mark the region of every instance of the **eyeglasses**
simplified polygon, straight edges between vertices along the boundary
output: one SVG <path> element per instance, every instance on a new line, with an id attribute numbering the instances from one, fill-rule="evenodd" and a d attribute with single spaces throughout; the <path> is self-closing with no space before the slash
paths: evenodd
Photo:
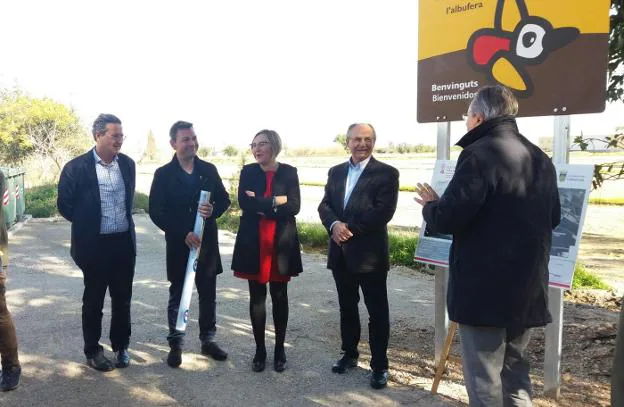
<path id="1" fill-rule="evenodd" d="M 249 145 L 251 149 L 260 148 L 264 147 L 270 144 L 269 142 L 263 141 L 262 142 L 254 143 L 252 143 Z"/>
<path id="2" fill-rule="evenodd" d="M 116 135 L 111 135 L 111 138 L 116 141 L 124 141 L 126 138 L 126 136 L 118 134 L 114 134 Z"/>

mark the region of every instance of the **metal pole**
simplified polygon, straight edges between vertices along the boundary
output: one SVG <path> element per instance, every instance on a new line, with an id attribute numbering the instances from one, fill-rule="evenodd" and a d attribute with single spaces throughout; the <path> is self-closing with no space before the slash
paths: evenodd
<path id="1" fill-rule="evenodd" d="M 560 372 L 562 341 L 563 313 L 563 290 L 558 288 L 549 287 L 548 293 L 549 297 L 549 310 L 552 316 L 553 322 L 547 325 L 545 332 L 544 386 L 544 392 L 546 396 L 556 399 L 560 398 Z M 553 161 L 556 164 L 567 164 L 569 160 L 570 132 L 570 115 L 556 116 L 554 120 Z"/>
<path id="2" fill-rule="evenodd" d="M 448 276 L 448 269 L 443 267 L 435 266 L 435 336 L 434 340 L 435 344 L 435 360 L 436 366 L 439 362 L 443 350 L 445 341 L 448 331 L 448 317 L 446 305 L 446 299 Z M 437 132 L 437 159 L 444 160 L 450 159 L 450 122 L 438 123 Z"/>

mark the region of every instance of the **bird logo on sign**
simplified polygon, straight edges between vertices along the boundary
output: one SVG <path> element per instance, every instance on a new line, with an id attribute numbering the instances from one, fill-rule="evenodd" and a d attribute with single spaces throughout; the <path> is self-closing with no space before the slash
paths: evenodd
<path id="1" fill-rule="evenodd" d="M 544 62 L 550 53 L 571 43 L 581 34 L 577 27 L 565 27 L 555 28 L 546 18 L 530 15 L 525 0 L 498 0 L 494 20 L 494 28 L 479 29 L 471 35 L 467 47 L 468 62 L 475 70 L 487 72 L 491 79 L 514 90 L 518 95 L 524 97 L 532 95 L 535 86 L 524 67 L 528 65 L 538 65 Z"/>

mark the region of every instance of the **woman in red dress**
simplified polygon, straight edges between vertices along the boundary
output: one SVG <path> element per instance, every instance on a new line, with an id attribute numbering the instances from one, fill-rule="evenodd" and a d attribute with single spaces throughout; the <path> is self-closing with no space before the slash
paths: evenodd
<path id="1" fill-rule="evenodd" d="M 248 279 L 250 298 L 250 315 L 256 347 L 256 351 L 252 363 L 252 370 L 258 372 L 264 371 L 267 354 L 265 340 L 267 282 L 271 294 L 275 331 L 274 370 L 281 373 L 286 367 L 286 357 L 284 349 L 285 336 L 289 310 L 288 306 L 287 287 L 291 277 L 302 272 L 299 238 L 297 233 L 295 217 L 300 208 L 300 197 L 299 182 L 296 168 L 275 160 L 281 149 L 281 139 L 274 130 L 262 130 L 253 139 L 251 147 L 256 163 L 244 166 L 240 176 L 238 198 L 242 213 L 234 249 L 232 268 L 236 277 Z"/>

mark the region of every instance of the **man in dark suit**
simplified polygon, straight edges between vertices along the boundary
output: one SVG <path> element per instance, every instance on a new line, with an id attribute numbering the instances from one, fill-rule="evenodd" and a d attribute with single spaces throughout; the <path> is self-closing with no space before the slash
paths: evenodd
<path id="1" fill-rule="evenodd" d="M 170 128 L 170 143 L 175 152 L 171 162 L 159 168 L 155 172 L 150 194 L 149 213 L 154 223 L 165 232 L 166 246 L 167 277 L 170 283 L 168 308 L 169 342 L 170 350 L 167 360 L 168 366 L 177 367 L 181 365 L 184 332 L 176 330 L 176 322 L 183 289 L 188 258 L 191 247 L 200 248 L 195 280 L 199 298 L 199 317 L 201 353 L 210 356 L 216 360 L 225 360 L 228 354 L 220 348 L 214 340 L 216 332 L 216 276 L 223 272 L 218 243 L 218 234 L 216 219 L 226 211 L 231 203 L 215 165 L 197 158 L 198 142 L 191 122 L 178 121 Z M 193 231 L 197 211 L 205 219 L 203 236 L 197 236 Z M 201 189 L 210 192 L 210 203 L 197 205 Z"/>
<path id="2" fill-rule="evenodd" d="M 471 406 L 531 406 L 530 368 L 526 350 L 530 337 L 530 328 L 547 325 L 552 320 L 548 308 L 548 268 L 553 230 L 560 222 L 560 202 L 555 168 L 547 155 L 519 133 L 515 118 L 518 111 L 518 102 L 510 89 L 497 85 L 481 88 L 469 106 L 466 123 L 468 132 L 456 143 L 464 149 L 459 156 L 454 175 L 440 198 L 428 184 L 418 184 L 416 201 L 423 205 L 423 217 L 433 232 L 453 235 L 449 264 L 449 277 L 447 301 L 449 318 L 458 323 L 461 340 L 464 377 Z"/>
<path id="3" fill-rule="evenodd" d="M 136 241 L 134 224 L 131 213 L 135 187 L 135 164 L 133 160 L 120 152 L 124 137 L 120 120 L 112 114 L 100 114 L 93 124 L 92 132 L 96 145 L 93 149 L 67 163 L 62 170 L 58 187 L 58 209 L 62 216 L 71 222 L 71 256 L 83 273 L 84 283 L 82 318 L 84 349 L 88 365 L 99 371 L 109 371 L 115 367 L 126 368 L 131 360 L 127 350 L 131 333 L 130 307 L 136 255 Z M 116 356 L 115 364 L 105 357 L 100 343 L 102 310 L 107 287 L 111 298 L 111 315 L 110 340 Z"/>
<path id="4" fill-rule="evenodd" d="M 369 316 L 369 342 L 372 356 L 370 364 L 372 369 L 371 386 L 376 389 L 386 387 L 388 366 L 387 351 L 389 335 L 389 311 L 386 285 L 387 273 L 389 269 L 389 256 L 387 224 L 392 218 L 397 205 L 399 186 L 399 174 L 396 169 L 373 158 L 372 154 L 376 138 L 375 129 L 369 124 L 356 123 L 350 126 L 347 133 L 347 145 L 351 153 L 350 161 L 330 168 L 323 199 L 318 208 L 320 217 L 330 236 L 327 268 L 332 270 L 337 289 L 340 309 L 341 336 L 343 356 L 331 367 L 334 373 L 343 373 L 349 368 L 356 367 L 359 354 L 357 348 L 360 339 L 359 300 L 359 289 L 361 286 Z"/>

